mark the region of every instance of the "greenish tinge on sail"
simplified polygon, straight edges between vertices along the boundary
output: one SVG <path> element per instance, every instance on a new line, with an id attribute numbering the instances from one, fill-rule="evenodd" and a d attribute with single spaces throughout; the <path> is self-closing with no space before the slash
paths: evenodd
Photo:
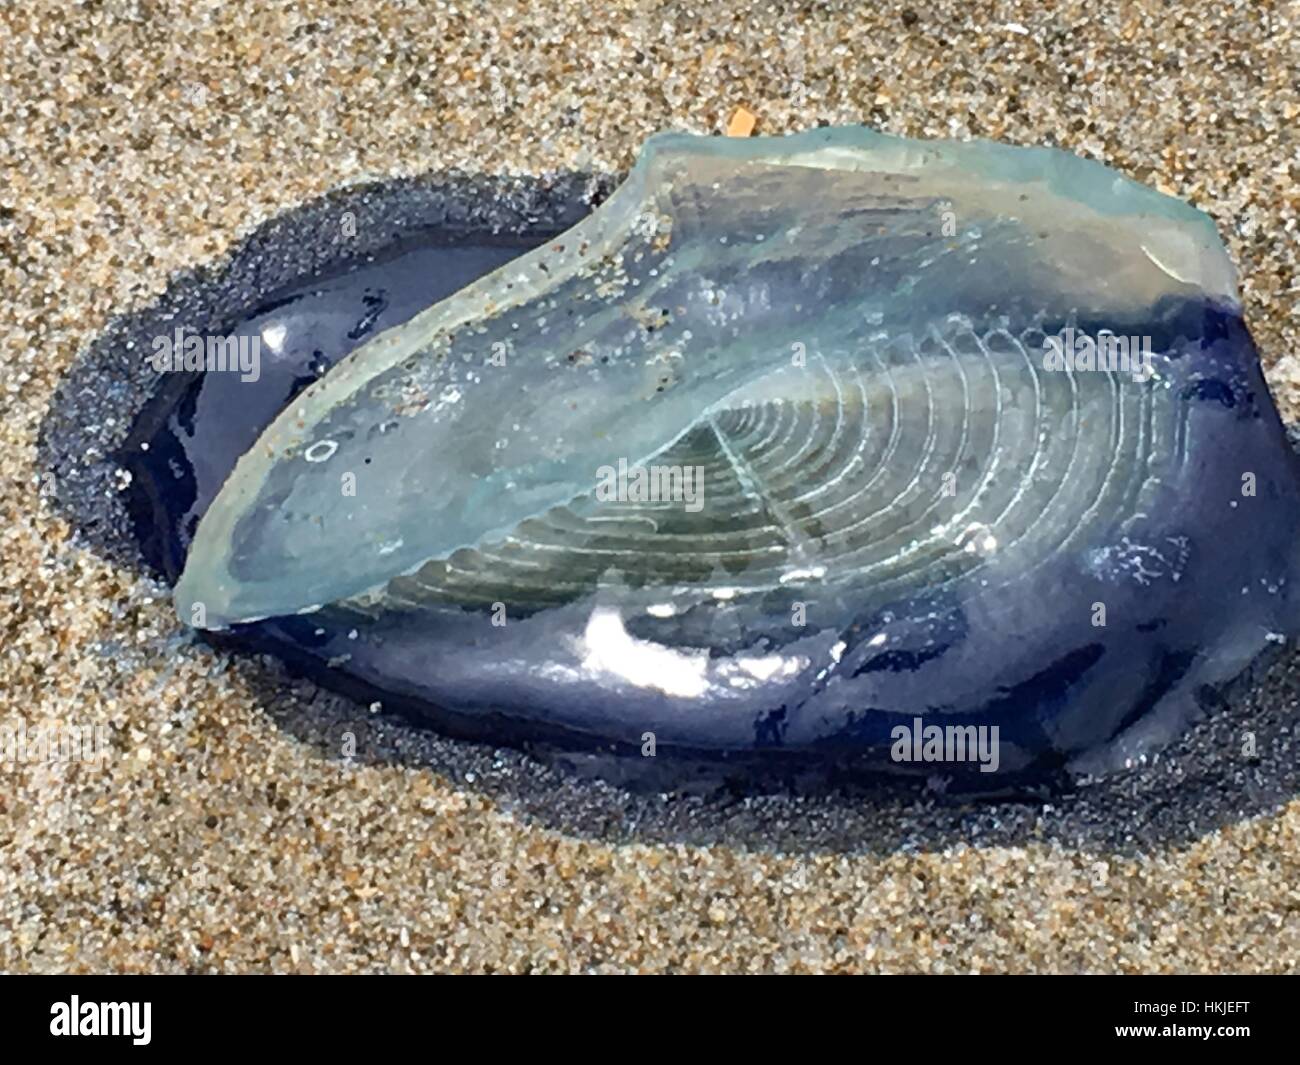
<path id="1" fill-rule="evenodd" d="M 1055 408 L 1062 441 L 1088 409 L 1119 417 L 1139 394 L 1114 399 L 1111 380 L 1032 374 L 1038 329 L 1079 318 L 1125 326 L 1169 296 L 1237 303 L 1233 270 L 1209 218 L 1189 206 L 1066 152 L 977 142 L 917 142 L 850 127 L 772 138 L 728 139 L 665 133 L 649 140 L 627 181 L 583 223 L 362 346 L 294 401 L 241 460 L 199 525 L 175 599 L 185 621 L 201 602 L 207 627 L 313 610 L 331 603 L 418 608 L 425 599 L 476 606 L 509 593 L 550 603 L 611 580 L 642 584 L 777 587 L 834 559 L 865 581 L 939 551 L 949 574 L 978 561 L 951 523 L 1002 503 L 1028 517 L 1041 498 L 992 472 L 1051 449 L 1051 440 L 1029 436 Z M 593 494 L 602 468 L 693 455 L 711 480 L 698 511 L 602 508 Z M 927 477 L 960 468 L 962 490 L 925 509 L 913 467 L 906 484 L 874 473 L 901 446 L 932 460 Z M 1040 489 L 1077 473 L 1080 507 L 1102 471 L 1064 464 L 1038 478 Z M 981 416 L 923 430 L 918 410 L 983 411 Z"/>

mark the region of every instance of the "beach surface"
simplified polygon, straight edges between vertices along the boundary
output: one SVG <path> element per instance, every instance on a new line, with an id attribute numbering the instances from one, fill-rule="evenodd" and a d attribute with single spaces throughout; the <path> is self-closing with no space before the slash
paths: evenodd
<path id="1" fill-rule="evenodd" d="M 365 240 L 379 244 L 405 181 L 447 172 L 555 182 L 625 173 L 645 136 L 669 128 L 713 134 L 743 105 L 767 135 L 853 122 L 912 137 L 980 137 L 1068 148 L 1186 200 L 1212 215 L 1239 268 L 1243 306 L 1284 419 L 1300 422 L 1300 10 L 1295 3 L 997 3 L 763 4 L 408 3 L 312 0 L 290 5 L 237 5 L 208 0 L 37 1 L 0 10 L 0 727 L 86 726 L 107 742 L 95 762 L 0 763 L 0 970 L 52 972 L 664 971 L 1113 972 L 1293 972 L 1300 968 L 1300 663 L 1291 646 L 1172 749 L 1127 774 L 1049 801 L 964 804 L 945 796 L 639 794 L 509 751 L 455 742 L 286 676 L 273 660 L 219 654 L 177 622 L 167 588 L 134 561 L 120 530 L 122 475 L 108 461 L 142 399 L 142 356 L 123 321 L 182 288 L 190 299 L 251 297 L 306 269 L 339 238 L 303 234 L 322 195 L 355 189 Z M 294 216 L 303 256 L 277 243 L 272 219 Z M 236 257 L 239 277 L 210 270 Z"/>

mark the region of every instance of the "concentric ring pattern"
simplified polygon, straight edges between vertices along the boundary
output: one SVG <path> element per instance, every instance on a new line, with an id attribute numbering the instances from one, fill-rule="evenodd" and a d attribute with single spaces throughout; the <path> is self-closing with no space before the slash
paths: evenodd
<path id="1" fill-rule="evenodd" d="M 1014 567 L 993 567 L 997 580 L 1030 579 L 1037 564 L 1133 514 L 1144 483 L 1150 475 L 1177 475 L 1176 409 L 1156 403 L 1154 387 L 1121 373 L 1043 369 L 1042 331 L 1015 336 L 1001 328 L 978 333 L 955 315 L 920 340 L 878 338 L 864 357 L 820 356 L 770 375 L 726 397 L 672 444 L 647 457 L 608 456 L 611 467 L 622 459 L 630 485 L 636 471 L 695 471 L 699 497 L 601 500 L 594 489 L 517 526 L 508 536 L 434 561 L 390 583 L 385 600 L 390 609 L 442 604 L 480 608 L 500 601 L 521 612 L 570 601 L 603 586 L 659 589 L 667 599 L 705 584 L 736 602 L 783 588 L 833 587 L 884 601 L 904 588 L 940 586 L 1011 556 Z"/>

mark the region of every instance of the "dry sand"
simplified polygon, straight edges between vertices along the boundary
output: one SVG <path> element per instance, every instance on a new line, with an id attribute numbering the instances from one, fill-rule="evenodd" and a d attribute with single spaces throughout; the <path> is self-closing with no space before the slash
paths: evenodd
<path id="1" fill-rule="evenodd" d="M 942 800 L 634 795 L 557 772 L 520 754 L 451 742 L 283 677 L 274 663 L 217 655 L 177 624 L 166 594 L 115 545 L 114 484 L 105 462 L 138 401 L 137 354 L 121 347 L 96 378 L 74 370 L 88 349 L 110 358 L 115 316 L 151 307 L 174 276 L 201 295 L 216 264 L 265 223 L 339 186 L 450 169 L 501 175 L 623 171 L 643 137 L 662 128 L 720 131 L 738 103 L 757 113 L 762 134 L 854 121 L 911 136 L 980 136 L 1067 147 L 1187 199 L 1214 216 L 1241 270 L 1246 312 L 1287 420 L 1300 418 L 1297 216 L 1300 205 L 1300 12 L 1295 4 L 910 3 L 807 5 L 780 16 L 765 4 L 326 2 L 237 5 L 210 0 L 38 2 L 0 8 L 0 632 L 0 725 L 109 725 L 113 751 L 99 764 L 0 765 L 0 968 L 12 971 L 1293 971 L 1300 967 L 1300 783 L 1296 731 L 1300 665 L 1290 648 L 1271 671 L 1154 764 L 1051 803 L 962 806 Z M 304 264 L 275 257 L 264 230 L 237 284 L 254 293 Z M 343 732 L 358 735 L 357 758 L 340 756 Z"/>

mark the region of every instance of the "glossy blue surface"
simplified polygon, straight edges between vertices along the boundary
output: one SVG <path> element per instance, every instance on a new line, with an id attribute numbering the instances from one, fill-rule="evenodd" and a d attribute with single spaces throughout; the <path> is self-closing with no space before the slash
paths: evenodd
<path id="1" fill-rule="evenodd" d="M 659 611 L 652 569 L 630 599 L 602 598 L 602 591 L 524 597 L 507 603 L 502 625 L 489 595 L 371 611 L 336 603 L 307 614 L 235 625 L 230 637 L 247 647 L 268 648 L 335 687 L 425 716 L 451 732 L 496 742 L 542 741 L 562 748 L 606 750 L 639 759 L 651 734 L 660 759 L 727 759 L 763 771 L 805 766 L 949 775 L 992 789 L 973 762 L 914 763 L 897 758 L 897 729 L 917 722 L 997 728 L 997 780 L 1048 776 L 1067 764 L 1078 772 L 1105 772 L 1168 742 L 1251 662 L 1300 628 L 1295 577 L 1300 475 L 1263 380 L 1253 343 L 1232 302 L 1179 293 L 1122 315 L 1074 309 L 1036 322 L 1045 335 L 1067 326 L 1100 333 L 1115 327 L 1150 338 L 1161 364 L 1154 402 L 1177 436 L 1157 478 L 1140 479 L 1123 512 L 1092 517 L 1088 540 L 1032 557 L 1032 572 L 928 582 L 849 600 L 802 586 L 772 590 L 756 612 L 736 613 L 723 601 Z M 447 247 L 433 239 L 324 282 L 302 285 L 243 315 L 234 331 L 260 335 L 270 322 L 284 329 L 283 349 L 255 384 L 213 374 L 169 382 L 142 416 L 126 454 L 145 551 L 173 578 L 182 570 L 193 528 L 240 457 L 297 392 L 353 349 L 533 245 L 523 240 Z M 969 329 L 1002 329 L 1018 303 L 1012 290 L 1002 306 Z M 755 292 L 780 278 L 773 274 L 739 272 L 729 283 Z M 1081 423 L 1077 437 L 1089 446 L 1110 447 L 1112 438 Z M 1000 282 L 987 275 L 969 282 L 973 304 Z M 1151 435 L 1128 426 L 1137 443 L 1138 464 Z M 836 276 L 845 285 L 854 276 L 847 253 Z M 936 422 L 962 416 L 940 403 Z"/>

